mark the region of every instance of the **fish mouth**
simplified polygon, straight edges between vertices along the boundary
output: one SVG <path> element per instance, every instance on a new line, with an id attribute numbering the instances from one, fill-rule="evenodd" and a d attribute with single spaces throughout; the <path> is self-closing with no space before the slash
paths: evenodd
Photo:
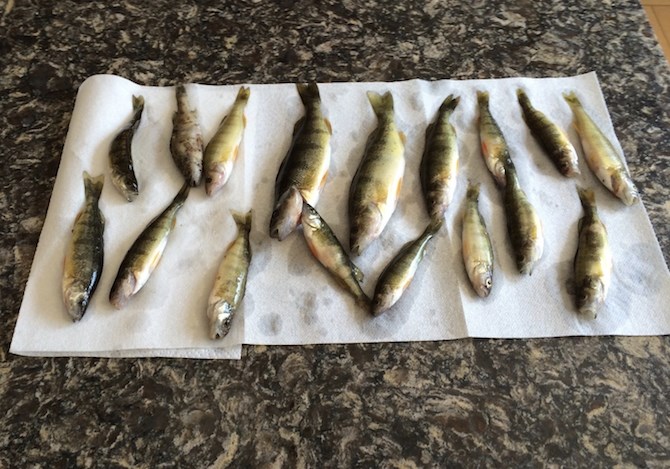
<path id="1" fill-rule="evenodd" d="M 78 293 L 70 294 L 68 291 L 64 296 L 64 300 L 68 315 L 69 315 L 73 322 L 78 322 L 84 315 L 88 305 L 88 299 L 85 293 Z"/>
<path id="2" fill-rule="evenodd" d="M 208 315 L 210 319 L 210 338 L 213 340 L 223 339 L 230 331 L 232 323 L 233 312 L 229 304 L 222 300 L 209 306 Z"/>

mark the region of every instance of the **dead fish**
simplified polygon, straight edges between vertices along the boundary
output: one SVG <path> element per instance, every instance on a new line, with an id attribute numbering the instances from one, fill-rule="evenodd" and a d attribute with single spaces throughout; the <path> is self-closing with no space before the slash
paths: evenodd
<path id="1" fill-rule="evenodd" d="M 173 128 L 170 143 L 170 148 L 173 159 L 176 165 L 188 183 L 192 186 L 197 186 L 201 182 L 203 163 L 203 138 L 198 121 L 198 115 L 196 110 L 191 108 L 184 84 L 176 87 L 177 110 L 173 116 Z"/>
<path id="2" fill-rule="evenodd" d="M 349 291 L 360 305 L 367 309 L 369 304 L 369 299 L 360 286 L 363 279 L 363 274 L 357 266 L 352 262 L 330 227 L 321 217 L 314 208 L 305 202 L 302 211 L 302 219 L 303 233 L 308 246 L 313 255 L 343 287 Z"/>
<path id="3" fill-rule="evenodd" d="M 640 197 L 622 159 L 611 142 L 603 133 L 587 113 L 574 92 L 564 94 L 564 98 L 572 110 L 575 119 L 574 125 L 579 135 L 587 165 L 602 183 L 606 187 L 617 197 L 627 205 L 632 205 Z"/>
<path id="4" fill-rule="evenodd" d="M 459 102 L 460 98 L 450 95 L 445 99 L 440 108 L 435 122 L 430 125 L 426 133 L 426 143 L 420 167 L 421 180 L 424 197 L 430 217 L 434 220 L 443 218 L 446 210 L 453 198 L 456 188 L 459 157 L 456 132 L 454 128 L 449 122 L 450 117 Z"/>
<path id="5" fill-rule="evenodd" d="M 499 188 L 504 188 L 506 183 L 505 172 L 506 167 L 512 165 L 512 163 L 506 141 L 497 123 L 490 112 L 489 105 L 489 92 L 477 91 L 477 96 L 479 111 L 479 129 L 481 149 L 485 162 L 495 181 Z"/>
<path id="6" fill-rule="evenodd" d="M 574 267 L 576 290 L 576 304 L 578 312 L 590 319 L 595 319 L 597 315 L 597 310 L 605 301 L 610 283 L 613 265 L 612 256 L 608 240 L 607 230 L 599 217 L 595 201 L 595 196 L 592 190 L 584 189 L 577 189 L 584 211 L 584 215 L 579 222 L 579 236 L 578 247 L 574 262 Z"/>
<path id="7" fill-rule="evenodd" d="M 246 288 L 248 272 L 252 256 L 249 238 L 253 213 L 249 211 L 246 215 L 231 212 L 238 229 L 238 234 L 236 238 L 227 248 L 217 274 L 208 302 L 207 315 L 210 322 L 210 337 L 216 340 L 224 337 L 229 333 L 234 314 L 244 298 Z"/>
<path id="8" fill-rule="evenodd" d="M 275 184 L 275 203 L 270 225 L 270 236 L 282 241 L 298 226 L 302 210 L 302 203 L 297 203 L 294 190 L 298 191 L 304 201 L 315 207 L 325 183 L 330 164 L 331 152 L 330 142 L 332 131 L 331 123 L 323 116 L 319 91 L 315 82 L 308 85 L 298 84 L 297 88 L 305 109 L 305 116 L 298 121 L 294 128 L 292 144 L 279 169 Z"/>
<path id="9" fill-rule="evenodd" d="M 244 112 L 250 96 L 250 89 L 246 87 L 240 87 L 236 99 L 228 115 L 222 120 L 216 133 L 207 145 L 204 156 L 206 193 L 210 196 L 214 195 L 225 185 L 229 178 L 238 155 L 240 146 L 246 125 L 246 118 Z"/>
<path id="10" fill-rule="evenodd" d="M 492 289 L 494 261 L 492 246 L 486 226 L 478 207 L 479 184 L 469 184 L 466 197 L 466 203 L 462 229 L 463 257 L 466 271 L 473 288 L 479 297 L 487 297 Z"/>
<path id="11" fill-rule="evenodd" d="M 129 202 L 134 201 L 139 192 L 138 184 L 134 170 L 133 164 L 132 143 L 133 137 L 140 123 L 144 106 L 144 98 L 133 96 L 132 99 L 133 111 L 133 115 L 130 121 L 117 135 L 113 140 L 111 144 L 109 153 L 111 168 L 111 178 L 114 185 Z"/>
<path id="12" fill-rule="evenodd" d="M 536 262 L 542 257 L 544 243 L 542 223 L 538 215 L 520 186 L 516 171 L 511 165 L 506 168 L 506 185 L 504 193 L 504 205 L 509 236 L 514 250 L 517 266 L 521 274 L 531 275 Z"/>
<path id="13" fill-rule="evenodd" d="M 76 217 L 72 231 L 72 235 L 66 251 L 62 283 L 63 300 L 69 315 L 75 321 L 80 320 L 84 315 L 102 274 L 104 258 L 104 241 L 103 237 L 105 221 L 98 204 L 104 181 L 104 175 L 92 177 L 84 171 L 85 202 L 83 207 Z"/>
<path id="14" fill-rule="evenodd" d="M 549 157 L 561 174 L 567 177 L 572 177 L 580 174 L 577 153 L 564 132 L 544 114 L 533 106 L 525 92 L 521 89 L 517 89 L 517 94 L 518 100 L 523 112 L 524 119 L 533 136 L 538 143 Z"/>
<path id="15" fill-rule="evenodd" d="M 393 98 L 389 91 L 383 95 L 369 91 L 367 95 L 378 120 L 378 126 L 370 136 L 364 154 L 352 181 L 349 194 L 350 248 L 352 255 L 359 255 L 380 235 L 390 219 L 397 206 L 405 168 L 404 151 L 405 135 L 397 129 L 394 119 Z"/>
<path id="16" fill-rule="evenodd" d="M 371 305 L 371 312 L 374 316 L 378 316 L 393 306 L 401 297 L 412 281 L 419 265 L 425 254 L 428 243 L 442 226 L 443 220 L 441 219 L 436 221 L 432 221 L 419 238 L 404 245 L 399 252 L 389 263 L 385 268 L 378 279 Z"/>
<path id="17" fill-rule="evenodd" d="M 121 264 L 110 293 L 110 303 L 117 309 L 124 307 L 129 299 L 143 287 L 158 264 L 167 245 L 168 237 L 176 223 L 176 215 L 183 205 L 189 193 L 189 183 L 186 182 L 169 206 L 148 225 L 136 240 L 128 251 Z"/>

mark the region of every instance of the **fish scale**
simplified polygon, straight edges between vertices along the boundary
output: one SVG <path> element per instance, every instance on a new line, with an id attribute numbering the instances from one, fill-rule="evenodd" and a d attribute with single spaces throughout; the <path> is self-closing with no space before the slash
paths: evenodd
<path id="1" fill-rule="evenodd" d="M 133 114 L 131 119 L 116 136 L 111 143 L 109 152 L 111 175 L 112 183 L 127 200 L 131 202 L 138 196 L 139 190 L 137 179 L 134 170 L 132 148 L 132 142 L 136 131 L 140 123 L 144 106 L 144 98 L 141 96 L 132 96 Z"/>

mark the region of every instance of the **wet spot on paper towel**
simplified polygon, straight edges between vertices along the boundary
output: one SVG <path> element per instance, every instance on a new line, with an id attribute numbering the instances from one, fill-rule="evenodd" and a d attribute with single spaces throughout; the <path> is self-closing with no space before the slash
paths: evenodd
<path id="1" fill-rule="evenodd" d="M 312 257 L 301 233 L 292 233 L 289 238 L 283 241 L 283 243 L 290 243 L 289 249 L 287 270 L 290 274 L 302 276 L 307 275 L 317 261 L 311 258 Z"/>
<path id="2" fill-rule="evenodd" d="M 303 294 L 299 304 L 299 309 L 303 323 L 308 326 L 314 325 L 318 320 L 318 316 L 316 311 L 317 307 L 316 294 L 311 292 L 309 293 Z"/>
<path id="3" fill-rule="evenodd" d="M 250 238 L 252 254 L 250 269 L 250 275 L 256 272 L 260 272 L 264 271 L 270 262 L 272 255 L 271 242 L 263 242 L 264 238 L 267 238 L 267 234 L 259 231 L 252 231 Z"/>
<path id="4" fill-rule="evenodd" d="M 281 330 L 282 326 L 282 319 L 280 315 L 276 313 L 271 313 L 263 316 L 259 321 L 260 325 L 260 331 L 265 335 L 273 336 L 278 335 Z"/>

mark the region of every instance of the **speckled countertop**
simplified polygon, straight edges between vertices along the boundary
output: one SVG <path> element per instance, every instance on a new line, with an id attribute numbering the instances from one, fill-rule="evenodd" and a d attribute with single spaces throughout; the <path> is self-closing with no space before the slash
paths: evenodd
<path id="1" fill-rule="evenodd" d="M 91 74 L 113 73 L 150 86 L 192 81 L 221 84 L 246 82 L 347 81 L 571 75 L 596 70 L 620 140 L 667 259 L 670 255 L 670 168 L 670 72 L 638 0 L 463 2 L 291 1 L 204 2 L 175 6 L 169 1 L 143 2 L 37 2 L 4 0 L 0 7 L 5 13 L 0 22 L 0 153 L 1 274 L 0 387 L 0 467 L 39 465 L 46 467 L 304 467 L 567 466 L 666 466 L 670 464 L 670 338 L 574 338 L 535 340 L 462 340 L 445 342 L 287 347 L 245 347 L 241 361 L 138 359 L 27 358 L 8 355 L 7 351 L 53 185 L 78 85 Z"/>

